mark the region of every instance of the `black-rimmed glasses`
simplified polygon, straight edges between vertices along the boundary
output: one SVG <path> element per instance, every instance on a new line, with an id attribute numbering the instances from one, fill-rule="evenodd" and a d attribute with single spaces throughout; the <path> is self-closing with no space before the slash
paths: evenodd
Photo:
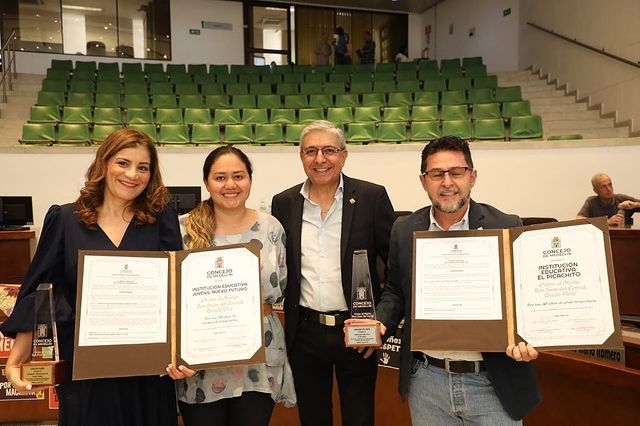
<path id="1" fill-rule="evenodd" d="M 423 176 L 427 176 L 430 180 L 439 181 L 444 180 L 445 174 L 449 174 L 450 179 L 457 179 L 461 178 L 465 175 L 468 170 L 472 170 L 469 166 L 459 166 L 446 169 L 433 169 L 422 173 Z"/>

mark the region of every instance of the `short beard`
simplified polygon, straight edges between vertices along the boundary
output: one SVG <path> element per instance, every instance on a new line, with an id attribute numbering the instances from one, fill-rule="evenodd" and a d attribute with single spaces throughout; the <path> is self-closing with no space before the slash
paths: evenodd
<path id="1" fill-rule="evenodd" d="M 440 211 L 444 213 L 455 213 L 459 211 L 465 205 L 467 200 L 463 198 L 461 198 L 455 205 L 449 206 L 444 206 L 440 202 L 436 201 L 433 201 L 433 207 Z"/>

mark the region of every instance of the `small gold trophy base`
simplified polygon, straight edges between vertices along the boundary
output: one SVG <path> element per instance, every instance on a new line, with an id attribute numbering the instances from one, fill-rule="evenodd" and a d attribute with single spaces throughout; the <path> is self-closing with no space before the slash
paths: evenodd
<path id="1" fill-rule="evenodd" d="M 372 320 L 371 324 L 355 324 L 345 325 L 345 329 L 346 347 L 360 347 L 364 346 L 371 347 L 378 347 L 382 345 L 378 321 Z"/>
<path id="2" fill-rule="evenodd" d="M 28 381 L 35 386 L 53 386 L 62 383 L 65 379 L 65 365 L 64 361 L 33 361 L 23 364 L 21 367 L 21 376 L 22 380 Z"/>

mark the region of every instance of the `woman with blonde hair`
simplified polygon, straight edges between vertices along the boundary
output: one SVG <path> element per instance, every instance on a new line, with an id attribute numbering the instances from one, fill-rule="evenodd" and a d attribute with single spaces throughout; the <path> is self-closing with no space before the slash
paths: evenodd
<path id="1" fill-rule="evenodd" d="M 21 379 L 20 366 L 30 358 L 35 306 L 35 291 L 40 283 L 52 282 L 55 305 L 55 316 L 59 341 L 60 358 L 66 362 L 66 379 L 57 389 L 60 425 L 161 425 L 172 426 L 177 424 L 177 412 L 173 382 L 169 377 L 154 376 L 114 378 L 74 381 L 71 377 L 73 360 L 78 257 L 78 250 L 181 250 L 181 240 L 176 211 L 168 206 L 170 196 L 162 181 L 156 148 L 147 135 L 138 131 L 123 129 L 110 134 L 98 149 L 94 160 L 88 169 L 86 182 L 75 203 L 52 206 L 47 212 L 36 252 L 24 280 L 12 315 L 0 327 L 3 334 L 16 339 L 7 361 L 6 376 L 17 391 L 23 393 L 47 389 Z M 127 354 L 123 353 L 121 363 L 127 363 Z"/>
<path id="2" fill-rule="evenodd" d="M 287 359 L 283 327 L 272 309 L 271 305 L 282 300 L 286 281 L 286 271 L 284 231 L 279 222 L 272 216 L 246 207 L 245 203 L 250 194 L 252 179 L 252 166 L 246 155 L 234 146 L 223 146 L 212 151 L 205 160 L 203 168 L 203 180 L 210 197 L 187 215 L 180 217 L 180 223 L 186 248 L 201 248 L 254 241 L 260 244 L 261 271 L 260 276 L 263 301 L 266 359 L 266 364 L 210 369 L 196 372 L 183 366 L 176 368 L 171 365 L 166 369 L 169 375 L 178 380 L 176 384 L 180 410 L 185 425 L 223 425 L 268 426 L 275 401 L 291 407 L 296 402 L 292 373 Z"/>

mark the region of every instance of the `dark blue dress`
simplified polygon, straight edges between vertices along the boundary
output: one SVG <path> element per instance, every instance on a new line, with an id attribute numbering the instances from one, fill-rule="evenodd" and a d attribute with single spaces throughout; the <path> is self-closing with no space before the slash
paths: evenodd
<path id="1" fill-rule="evenodd" d="M 67 362 L 67 381 L 56 389 L 60 402 L 59 425 L 177 425 L 174 381 L 168 377 L 150 376 L 71 381 L 75 320 L 78 250 L 178 250 L 183 249 L 176 211 L 170 208 L 159 214 L 155 223 L 142 225 L 130 224 L 117 248 L 100 228 L 90 229 L 75 217 L 73 203 L 61 206 L 53 205 L 46 216 L 36 252 L 22 285 L 13 313 L 0 327 L 3 334 L 14 338 L 17 332 L 33 331 L 34 292 L 40 283 L 52 282 L 56 308 L 56 318 L 59 341 L 60 357 Z M 127 363 L 128 353 L 122 353 L 122 362 Z"/>

